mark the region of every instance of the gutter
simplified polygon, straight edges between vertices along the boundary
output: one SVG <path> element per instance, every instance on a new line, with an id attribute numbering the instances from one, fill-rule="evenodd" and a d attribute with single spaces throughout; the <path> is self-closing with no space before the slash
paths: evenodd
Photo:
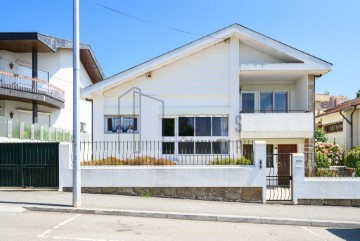
<path id="1" fill-rule="evenodd" d="M 358 105 L 352 105 L 351 107 L 350 105 L 350 109 L 352 107 L 353 109 L 350 116 L 350 120 L 347 119 L 346 116 L 343 115 L 342 111 L 339 111 L 339 113 L 347 122 L 350 126 L 350 130 L 351 134 L 350 141 L 351 149 L 353 146 L 353 115 L 356 110 Z"/>

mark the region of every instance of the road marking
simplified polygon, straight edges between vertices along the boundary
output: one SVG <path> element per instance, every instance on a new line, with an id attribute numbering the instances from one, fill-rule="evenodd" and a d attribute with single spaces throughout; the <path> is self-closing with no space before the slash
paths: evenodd
<path id="1" fill-rule="evenodd" d="M 51 232 L 70 222 L 80 216 L 82 215 L 80 214 L 78 214 L 74 216 L 55 226 L 52 228 L 39 235 L 38 237 L 43 238 Z"/>
<path id="2" fill-rule="evenodd" d="M 326 241 L 328 240 L 322 237 L 322 236 L 318 234 L 313 231 L 312 231 L 306 227 L 302 227 L 303 229 L 312 234 L 318 237 L 322 240 L 325 241 Z"/>

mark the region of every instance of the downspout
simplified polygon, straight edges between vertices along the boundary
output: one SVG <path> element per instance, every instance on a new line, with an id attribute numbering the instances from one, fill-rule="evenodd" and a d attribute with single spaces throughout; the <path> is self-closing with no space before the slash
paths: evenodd
<path id="1" fill-rule="evenodd" d="M 353 115 L 356 110 L 357 105 L 353 105 L 350 107 L 353 107 L 353 111 L 351 113 L 350 118 L 350 122 L 342 113 L 342 111 L 339 111 L 340 115 L 347 121 L 350 126 L 350 131 L 351 137 L 350 135 L 351 141 L 350 139 L 351 143 L 350 142 L 351 146 L 352 149 L 353 145 Z"/>

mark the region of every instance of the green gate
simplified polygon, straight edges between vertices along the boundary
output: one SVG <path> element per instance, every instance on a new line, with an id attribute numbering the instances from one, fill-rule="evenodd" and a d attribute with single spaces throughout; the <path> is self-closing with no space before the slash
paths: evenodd
<path id="1" fill-rule="evenodd" d="M 0 187 L 58 187 L 59 183 L 59 143 L 0 143 Z"/>

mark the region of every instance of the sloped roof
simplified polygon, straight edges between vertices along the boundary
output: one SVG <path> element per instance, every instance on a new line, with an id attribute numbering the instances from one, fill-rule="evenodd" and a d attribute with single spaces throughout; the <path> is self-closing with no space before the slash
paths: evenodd
<path id="1" fill-rule="evenodd" d="M 304 62 L 316 64 L 317 69 L 321 69 L 325 73 L 330 71 L 332 64 L 328 62 L 280 42 L 257 32 L 238 24 L 234 24 L 227 27 L 206 36 L 180 47 L 154 58 L 128 69 L 110 77 L 101 82 L 87 87 L 81 90 L 81 94 L 83 98 L 91 97 L 94 92 L 101 90 L 105 90 L 145 74 L 172 62 L 174 62 L 187 56 L 205 49 L 208 47 L 226 40 L 233 36 L 241 37 L 255 41 L 278 52 L 286 54 L 294 58 L 302 60 Z"/>
<path id="2" fill-rule="evenodd" d="M 5 50 L 17 53 L 31 52 L 33 48 L 40 52 L 55 52 L 59 49 L 72 49 L 72 41 L 44 35 L 36 32 L 4 32 L 0 34 L 0 50 Z M 93 83 L 101 82 L 105 77 L 99 64 L 89 44 L 80 44 L 80 59 L 89 76 Z"/>
<path id="3" fill-rule="evenodd" d="M 332 108 L 325 110 L 324 113 L 321 114 L 316 116 L 316 117 L 320 117 L 328 115 L 342 111 L 346 110 L 348 108 L 353 106 L 355 107 L 360 105 L 360 97 L 352 100 L 350 100 L 345 102 Z"/>

